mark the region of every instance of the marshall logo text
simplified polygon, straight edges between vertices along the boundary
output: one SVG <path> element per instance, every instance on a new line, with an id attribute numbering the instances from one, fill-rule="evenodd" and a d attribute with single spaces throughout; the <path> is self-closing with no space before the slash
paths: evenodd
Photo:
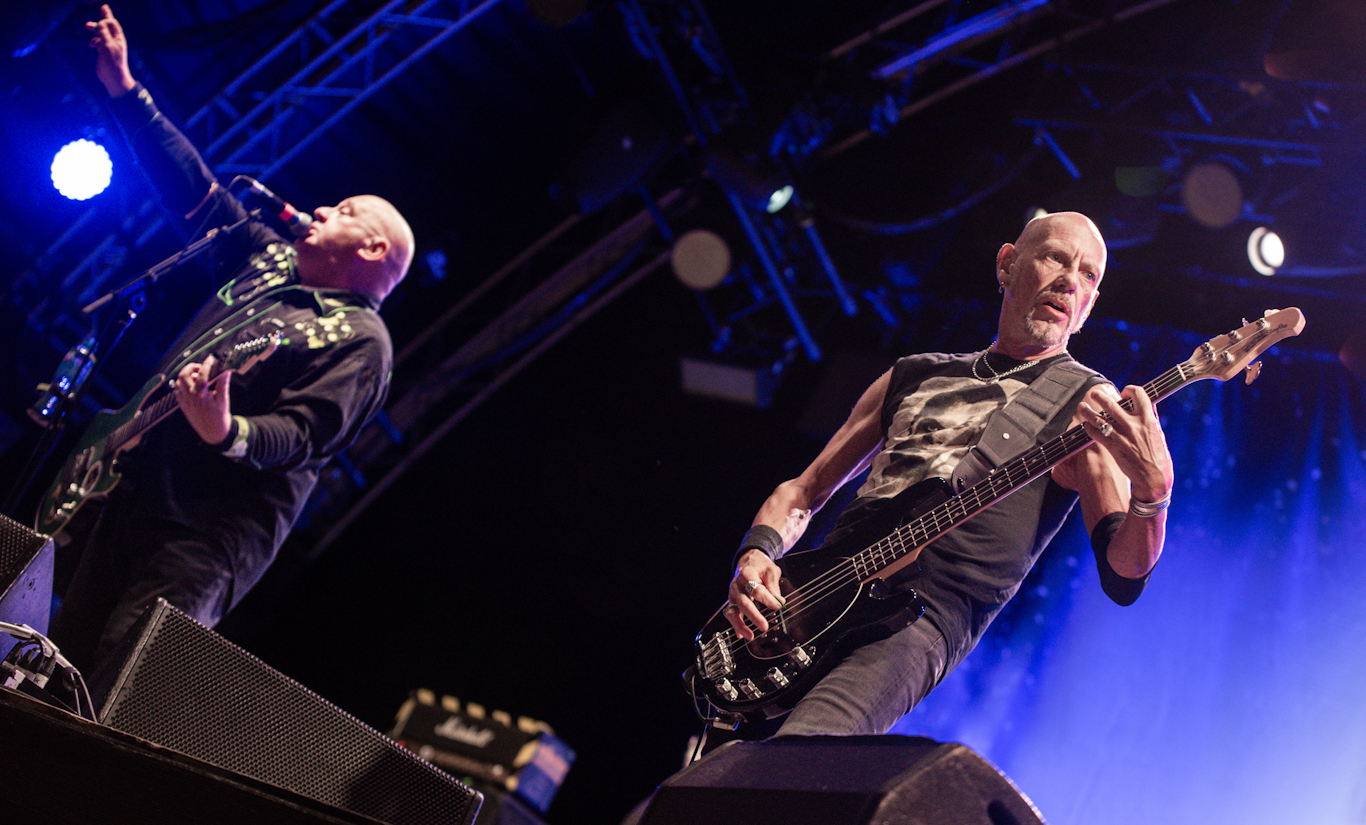
<path id="1" fill-rule="evenodd" d="M 490 729 L 463 724 L 455 717 L 449 717 L 432 730 L 438 735 L 473 747 L 482 748 L 487 746 L 495 737 L 495 732 Z"/>

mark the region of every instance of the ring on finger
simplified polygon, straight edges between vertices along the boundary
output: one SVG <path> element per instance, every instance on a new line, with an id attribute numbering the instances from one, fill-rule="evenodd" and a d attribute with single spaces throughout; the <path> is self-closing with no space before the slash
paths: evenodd
<path id="1" fill-rule="evenodd" d="M 755 590 L 756 590 L 763 585 L 760 581 L 750 580 L 744 584 L 744 592 L 746 596 L 752 596 Z"/>
<path id="2" fill-rule="evenodd" d="M 1108 438 L 1113 432 L 1113 427 L 1111 423 L 1107 421 L 1103 421 L 1099 427 L 1100 435 L 1104 438 Z"/>

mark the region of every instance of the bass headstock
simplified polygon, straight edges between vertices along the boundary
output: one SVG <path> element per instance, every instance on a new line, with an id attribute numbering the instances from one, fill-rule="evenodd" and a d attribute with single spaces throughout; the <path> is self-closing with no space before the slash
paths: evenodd
<path id="1" fill-rule="evenodd" d="M 1189 380 L 1213 378 L 1223 381 L 1233 377 L 1247 367 L 1247 384 L 1256 379 L 1261 364 L 1252 364 L 1261 354 L 1281 340 L 1298 335 L 1304 328 L 1306 320 L 1297 307 L 1267 311 L 1262 318 L 1223 335 L 1211 339 L 1194 351 L 1190 360 L 1183 366 L 1185 371 L 1190 371 Z"/>

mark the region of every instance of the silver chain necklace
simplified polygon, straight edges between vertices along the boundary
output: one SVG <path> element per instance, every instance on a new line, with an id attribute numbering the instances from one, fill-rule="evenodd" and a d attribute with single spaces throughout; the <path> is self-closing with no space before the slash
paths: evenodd
<path id="1" fill-rule="evenodd" d="M 973 377 L 980 381 L 988 383 L 998 382 L 1005 377 L 1033 366 L 1039 362 L 1027 361 L 1002 373 L 998 373 L 985 358 L 990 349 L 977 356 L 972 365 L 972 371 Z M 978 361 L 984 364 L 991 375 L 990 379 L 981 375 L 978 369 Z"/>

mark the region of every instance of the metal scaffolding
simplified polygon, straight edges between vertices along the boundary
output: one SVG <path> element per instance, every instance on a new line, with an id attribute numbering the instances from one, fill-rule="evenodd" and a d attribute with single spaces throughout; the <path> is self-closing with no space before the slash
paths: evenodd
<path id="1" fill-rule="evenodd" d="M 318 554 L 427 451 L 557 340 L 668 260 L 673 221 L 700 201 L 704 174 L 719 188 L 750 253 L 723 284 L 697 296 L 713 334 L 713 353 L 759 353 L 780 367 L 795 356 L 818 362 L 825 355 L 811 314 L 871 312 L 872 322 L 893 328 L 897 321 L 872 294 L 852 290 L 841 276 L 798 192 L 794 205 L 772 214 L 724 180 L 714 159 L 751 115 L 751 104 L 699 0 L 625 0 L 617 5 L 633 43 L 656 67 L 690 129 L 680 148 L 699 177 L 656 184 L 657 198 L 646 180 L 616 197 L 645 199 L 624 221 L 577 214 L 555 227 L 428 326 L 398 353 L 389 405 L 321 477 L 294 538 Z M 189 118 L 184 126 L 217 173 L 268 178 L 405 70 L 498 3 L 436 0 L 334 0 L 275 45 Z M 799 155 L 813 162 L 839 154 L 979 82 L 1059 50 L 1082 37 L 1176 1 L 1003 0 L 987 7 L 962 0 L 924 0 L 830 51 L 823 60 L 848 66 L 885 95 L 855 127 L 822 113 L 849 109 L 849 101 L 810 97 L 797 103 L 761 155 L 780 169 Z M 1051 153 L 1074 177 L 1083 174 L 1069 154 L 1067 134 L 1129 131 L 1185 147 L 1212 146 L 1251 154 L 1259 198 L 1273 201 L 1283 189 L 1276 172 L 1319 165 L 1325 156 L 1362 146 L 1362 111 L 1325 108 L 1303 84 L 1265 82 L 1253 89 L 1244 78 L 1176 73 L 1142 73 L 1111 67 L 1079 65 L 1057 58 L 1052 68 L 1059 81 L 1074 84 L 1066 106 L 1017 116 L 1015 124 L 1034 133 L 1037 153 Z M 89 211 L 24 275 L 31 283 L 59 281 L 67 302 L 49 298 L 30 309 L 29 324 L 59 353 L 84 336 L 89 324 L 71 307 L 109 281 L 124 259 L 161 227 L 153 200 L 129 210 L 118 226 L 86 249 L 72 250 L 97 222 Z M 472 308 L 515 275 L 530 286 L 474 321 Z"/>
<path id="2" fill-rule="evenodd" d="M 247 174 L 264 181 L 421 58 L 495 6 L 501 0 L 391 0 L 375 10 L 373 0 L 337 0 L 316 13 L 234 79 L 220 93 L 189 117 L 185 126 L 213 170 L 220 175 Z M 91 235 L 89 228 L 98 225 L 98 207 L 91 207 L 16 280 L 14 295 L 44 296 L 34 302 L 26 318 L 38 337 L 53 344 L 56 354 L 64 351 L 88 332 L 89 322 L 77 309 L 107 287 L 133 249 L 140 248 L 166 225 L 154 197 L 131 207 L 114 227 L 79 249 L 77 245 Z M 43 285 L 60 284 L 54 295 Z"/>

